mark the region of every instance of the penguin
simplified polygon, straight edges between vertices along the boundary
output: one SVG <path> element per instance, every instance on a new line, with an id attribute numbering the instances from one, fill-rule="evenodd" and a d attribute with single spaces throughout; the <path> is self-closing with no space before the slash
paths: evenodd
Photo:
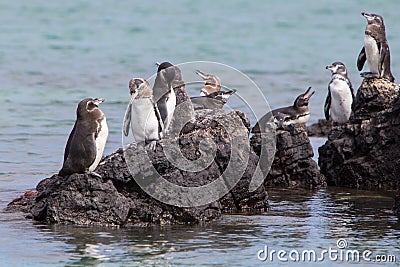
<path id="1" fill-rule="evenodd" d="M 351 83 L 347 75 L 347 70 L 345 66 L 342 62 L 335 62 L 331 65 L 326 67 L 326 69 L 330 70 L 332 74 L 331 80 L 328 86 L 328 94 L 325 102 L 324 109 L 325 116 L 326 120 L 331 120 L 338 123 L 344 123 L 348 121 L 350 117 L 352 109 L 353 104 L 355 99 L 354 91 Z"/>
<path id="2" fill-rule="evenodd" d="M 367 19 L 367 25 L 365 30 L 364 41 L 364 45 L 358 57 L 357 62 L 357 66 L 359 71 L 361 71 L 364 65 L 367 60 L 370 72 L 364 72 L 360 75 L 365 78 L 385 78 L 393 82 L 395 80 L 391 72 L 390 65 L 390 52 L 388 42 L 386 38 L 385 26 L 383 19 L 380 15 L 374 14 L 370 14 L 364 12 L 360 13 Z"/>
<path id="3" fill-rule="evenodd" d="M 77 118 L 74 126 L 69 136 L 65 149 L 63 166 L 59 173 L 60 176 L 64 176 L 76 173 L 90 173 L 95 176 L 100 177 L 100 175 L 94 172 L 102 157 L 108 136 L 108 128 L 105 115 L 99 108 L 99 106 L 105 99 L 91 98 L 86 98 L 79 102 L 77 109 Z"/>
<path id="4" fill-rule="evenodd" d="M 136 142 L 144 142 L 148 143 L 150 149 L 155 150 L 157 141 L 161 139 L 163 126 L 160 114 L 156 104 L 153 98 L 153 92 L 151 87 L 145 79 L 141 78 L 134 78 L 129 81 L 129 86 L 131 97 L 126 114 L 125 113 L 123 132 L 125 136 L 128 136 L 130 127 Z"/>
<path id="5" fill-rule="evenodd" d="M 215 75 L 211 74 L 206 74 L 200 70 L 196 70 L 195 73 L 205 80 L 205 83 L 200 92 L 200 97 L 191 97 L 192 102 L 195 110 L 202 109 L 222 109 L 227 102 L 230 96 L 236 92 L 235 89 L 227 91 L 221 91 L 221 81 L 219 77 Z"/>
<path id="6" fill-rule="evenodd" d="M 223 107 L 227 102 L 229 98 L 232 94 L 236 93 L 237 89 L 232 89 L 234 90 L 225 91 L 227 92 L 223 91 L 214 92 L 205 96 L 201 96 L 193 97 L 190 98 L 192 102 L 193 106 L 195 110 L 204 109 L 222 109 Z"/>
<path id="7" fill-rule="evenodd" d="M 221 81 L 219 77 L 215 75 L 210 74 L 206 74 L 199 70 L 196 70 L 196 74 L 197 74 L 202 78 L 205 80 L 205 84 L 203 88 L 201 89 L 200 96 L 206 96 L 212 94 L 221 90 Z"/>
<path id="8" fill-rule="evenodd" d="M 177 100 L 172 84 L 172 82 L 178 74 L 179 77 L 180 71 L 179 74 L 175 66 L 168 62 L 164 62 L 160 64 L 156 63 L 158 67 L 157 73 L 154 85 L 153 87 L 154 99 L 156 101 L 157 105 L 163 124 L 163 130 L 167 131 L 171 122 L 174 112 L 176 105 Z"/>
<path id="9" fill-rule="evenodd" d="M 306 92 L 298 96 L 295 100 L 292 106 L 285 107 L 272 110 L 272 114 L 274 118 L 274 121 L 278 129 L 291 124 L 305 124 L 308 122 L 310 115 L 308 105 L 311 96 L 316 92 L 314 91 L 311 92 L 311 86 L 306 91 Z M 253 128 L 251 133 L 260 133 L 259 123 L 257 122 Z M 267 121 L 270 116 L 270 113 L 265 114 L 259 121 Z"/>

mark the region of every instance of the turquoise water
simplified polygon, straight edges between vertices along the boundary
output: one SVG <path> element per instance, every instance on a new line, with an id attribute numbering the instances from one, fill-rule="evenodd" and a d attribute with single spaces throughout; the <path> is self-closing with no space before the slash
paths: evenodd
<path id="1" fill-rule="evenodd" d="M 101 97 L 106 99 L 102 109 L 107 115 L 110 132 L 105 154 L 111 153 L 121 146 L 121 130 L 123 115 L 129 99 L 127 85 L 130 78 L 139 76 L 147 78 L 155 72 L 154 63 L 167 60 L 176 63 L 201 60 L 220 62 L 242 71 L 256 82 L 273 108 L 291 104 L 296 96 L 310 86 L 317 90 L 310 103 L 311 123 L 323 117 L 323 105 L 330 76 L 325 66 L 340 59 L 347 65 L 354 88 L 358 87 L 361 81 L 356 66 L 356 59 L 361 48 L 366 20 L 360 15 L 361 11 L 374 12 L 384 16 L 391 50 L 393 75 L 400 80 L 400 44 L 398 10 L 400 6 L 398 1 L 229 1 L 161 1 L 157 4 L 143 1 L 30 1 L 0 1 L 0 126 L 0 210 L 10 201 L 60 169 L 66 140 L 73 125 L 77 101 L 86 97 Z M 0 213 L 0 264 L 5 266 L 85 264 L 109 266 L 123 262 L 127 265 L 218 266 L 251 266 L 263 264 L 257 260 L 256 254 L 266 243 L 277 248 L 301 248 L 308 244 L 315 244 L 315 248 L 332 246 L 338 237 L 349 237 L 349 243 L 365 248 L 376 248 L 398 254 L 399 223 L 389 212 L 393 201 L 384 194 L 337 189 L 329 189 L 316 192 L 291 193 L 297 198 L 287 198 L 287 191 L 270 191 L 273 207 L 270 212 L 257 216 L 230 216 L 210 226 L 202 227 L 169 227 L 143 230 L 129 229 L 116 230 L 34 225 L 13 214 Z M 355 199 L 373 200 L 374 206 L 367 201 L 337 200 L 342 194 L 361 196 Z M 315 149 L 322 141 L 313 139 Z M 190 91 L 191 96 L 199 93 Z"/>

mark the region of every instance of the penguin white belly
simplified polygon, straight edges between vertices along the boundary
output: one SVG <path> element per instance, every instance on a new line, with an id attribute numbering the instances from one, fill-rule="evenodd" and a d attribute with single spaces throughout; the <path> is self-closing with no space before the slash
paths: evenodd
<path id="1" fill-rule="evenodd" d="M 94 171 L 100 162 L 101 158 L 102 158 L 105 146 L 108 136 L 108 127 L 105 116 L 101 123 L 101 131 L 99 132 L 97 137 L 95 141 L 96 145 L 96 156 L 95 160 L 89 168 L 90 173 L 91 172 Z"/>
<path id="2" fill-rule="evenodd" d="M 303 124 L 307 123 L 310 117 L 310 115 L 311 114 L 307 113 L 303 115 L 298 117 L 298 119 L 294 122 L 297 123 Z"/>
<path id="3" fill-rule="evenodd" d="M 369 35 L 365 35 L 364 40 L 364 45 L 367 59 L 370 72 L 380 74 L 379 69 L 380 53 L 378 49 L 377 43 L 374 38 Z"/>
<path id="4" fill-rule="evenodd" d="M 139 99 L 132 100 L 131 126 L 132 132 L 136 142 L 150 141 L 155 140 L 159 140 L 159 123 L 156 115 L 154 109 L 153 102 L 148 98 L 143 98 Z"/>
<path id="5" fill-rule="evenodd" d="M 345 81 L 339 80 L 335 80 L 330 84 L 331 99 L 330 112 L 330 116 L 332 120 L 340 123 L 344 123 L 348 121 L 351 114 L 351 106 L 353 101 L 351 91 L 348 85 Z"/>
<path id="6" fill-rule="evenodd" d="M 168 98 L 166 103 L 168 115 L 165 122 L 165 130 L 168 130 L 169 126 L 170 123 L 174 114 L 174 112 L 176 104 L 176 95 L 173 89 L 171 87 L 171 92 Z"/>
<path id="7" fill-rule="evenodd" d="M 307 113 L 301 114 L 303 115 L 296 117 L 298 118 L 292 119 L 283 119 L 282 125 L 285 126 L 287 126 L 293 124 L 306 124 L 308 121 L 310 117 L 310 115 L 308 111 Z M 276 119 L 275 122 L 276 124 Z"/>

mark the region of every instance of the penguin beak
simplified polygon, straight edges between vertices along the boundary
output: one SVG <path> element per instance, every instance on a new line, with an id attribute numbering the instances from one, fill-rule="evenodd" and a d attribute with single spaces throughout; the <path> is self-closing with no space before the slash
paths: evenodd
<path id="1" fill-rule="evenodd" d="M 329 65 L 325 67 L 327 68 L 325 69 L 332 71 L 333 73 L 334 66 L 330 65 Z"/>
<path id="2" fill-rule="evenodd" d="M 366 18 L 368 22 L 372 22 L 374 19 L 374 17 L 372 15 L 365 12 L 363 12 L 360 14 Z"/>
<path id="3" fill-rule="evenodd" d="M 368 17 L 370 16 L 368 13 L 364 12 L 362 12 L 361 15 L 367 18 Z"/>
<path id="4" fill-rule="evenodd" d="M 207 80 L 209 79 L 209 75 L 206 74 L 199 70 L 197 70 L 194 72 L 202 78 L 202 79 Z"/>
<path id="5" fill-rule="evenodd" d="M 310 86 L 305 93 L 303 97 L 305 99 L 310 99 L 311 97 L 315 92 L 316 91 L 312 91 L 310 94 L 311 88 Z"/>
<path id="6" fill-rule="evenodd" d="M 94 100 L 93 98 L 93 102 L 96 106 L 100 106 L 98 105 L 104 102 L 104 99 L 99 98 L 95 98 Z"/>

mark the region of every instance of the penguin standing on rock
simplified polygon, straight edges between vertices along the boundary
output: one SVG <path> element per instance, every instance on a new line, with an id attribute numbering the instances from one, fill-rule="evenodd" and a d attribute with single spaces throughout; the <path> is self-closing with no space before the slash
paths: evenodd
<path id="1" fill-rule="evenodd" d="M 136 142 L 144 142 L 149 143 L 149 149 L 155 150 L 157 141 L 161 139 L 163 125 L 159 111 L 153 97 L 153 92 L 148 82 L 142 78 L 132 78 L 129 83 L 131 98 L 126 114 L 125 114 L 123 131 L 125 136 L 128 136 L 130 127 Z"/>
<path id="2" fill-rule="evenodd" d="M 273 114 L 275 124 L 279 128 L 293 124 L 305 124 L 308 122 L 310 115 L 308 106 L 310 98 L 316 92 L 314 91 L 311 92 L 311 86 L 306 91 L 306 92 L 298 96 L 295 100 L 292 106 L 285 107 L 272 110 L 272 116 Z M 270 117 L 270 113 L 265 114 L 260 120 L 261 124 L 266 121 L 268 121 Z M 252 128 L 252 133 L 260 133 L 259 122 Z"/>
<path id="3" fill-rule="evenodd" d="M 326 69 L 330 70 L 332 74 L 331 80 L 328 86 L 328 94 L 325 103 L 324 108 L 325 118 L 328 120 L 332 120 L 333 122 L 344 123 L 348 121 L 351 114 L 352 109 L 352 105 L 355 99 L 354 92 L 352 85 L 347 75 L 347 70 L 344 64 L 340 62 L 335 62 L 331 65 L 326 67 Z"/>
<path id="4" fill-rule="evenodd" d="M 168 62 L 164 62 L 160 64 L 157 63 L 158 68 L 156 77 L 153 89 L 154 95 L 154 100 L 156 101 L 159 112 L 161 116 L 162 121 L 164 125 L 164 129 L 167 131 L 171 122 L 174 112 L 177 100 L 172 83 L 176 76 L 178 71 L 175 66 Z"/>
<path id="5" fill-rule="evenodd" d="M 367 60 L 370 72 L 364 72 L 360 75 L 365 78 L 385 78 L 394 83 L 394 78 L 391 72 L 390 65 L 390 52 L 388 42 L 386 38 L 385 26 L 383 19 L 380 15 L 374 14 L 370 14 L 364 12 L 360 13 L 367 19 L 367 25 L 365 30 L 364 41 L 364 45 L 358 57 L 357 62 L 357 67 L 360 72 Z"/>
<path id="6" fill-rule="evenodd" d="M 63 166 L 59 173 L 60 176 L 64 176 L 76 173 L 84 173 L 88 172 L 95 176 L 100 177 L 100 175 L 94 172 L 102 157 L 107 139 L 108 135 L 108 128 L 105 115 L 99 108 L 99 104 L 105 100 L 96 98 L 87 98 L 79 102 L 77 109 L 77 118 L 72 131 L 69 136 L 65 150 Z"/>

